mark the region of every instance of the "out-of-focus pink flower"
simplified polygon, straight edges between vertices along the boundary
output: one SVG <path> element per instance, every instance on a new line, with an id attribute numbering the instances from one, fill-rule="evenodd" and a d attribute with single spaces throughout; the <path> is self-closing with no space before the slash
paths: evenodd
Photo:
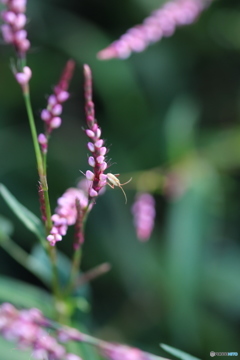
<path id="1" fill-rule="evenodd" d="M 206 0 L 172 0 L 163 5 L 162 7 L 155 11 L 148 17 L 144 21 L 141 25 L 137 25 L 129 30 L 116 41 L 111 44 L 106 48 L 100 51 L 97 55 L 99 59 L 104 60 L 114 58 L 119 58 L 124 59 L 129 57 L 132 52 L 141 52 L 147 48 L 150 44 L 158 41 L 163 37 L 168 37 L 172 35 L 177 27 L 190 24 L 194 22 L 210 1 Z"/>
<path id="2" fill-rule="evenodd" d="M 134 219 L 134 224 L 135 226 L 138 239 L 142 241 L 147 241 L 150 237 L 154 226 L 155 214 L 155 201 L 153 197 L 153 196 L 148 193 L 141 193 L 137 194 L 136 199 L 132 207 L 132 211 Z"/>
<path id="3" fill-rule="evenodd" d="M 89 193 L 89 197 L 93 198 L 97 196 L 102 188 L 107 184 L 107 176 L 104 172 L 108 166 L 105 157 L 107 149 L 104 145 L 104 141 L 101 137 L 101 130 L 95 118 L 94 104 L 92 100 L 92 76 L 90 67 L 88 65 L 84 65 L 84 72 L 85 82 L 84 86 L 85 104 L 86 120 L 88 128 L 86 131 L 86 135 L 87 135 L 90 141 L 88 143 L 88 150 L 92 153 L 88 160 L 89 165 L 93 168 L 93 171 L 88 170 L 86 173 L 86 179 L 90 182 Z"/>
<path id="4" fill-rule="evenodd" d="M 76 198 L 79 202 L 80 209 L 85 209 L 88 205 L 88 199 L 86 194 L 83 190 L 75 188 L 69 188 L 58 200 L 58 206 L 55 211 L 55 215 L 52 215 L 53 226 L 50 232 L 46 239 L 50 242 L 50 245 L 54 246 L 57 242 L 62 240 L 62 236 L 66 235 L 68 227 L 75 224 L 78 218 L 78 211 L 76 205 Z"/>
<path id="5" fill-rule="evenodd" d="M 20 349 L 31 349 L 31 355 L 33 359 L 40 360 L 47 358 L 53 360 L 81 360 L 81 358 L 76 355 L 67 353 L 65 348 L 57 342 L 57 340 L 47 332 L 44 328 L 48 322 L 43 316 L 41 312 L 37 309 L 23 310 L 19 311 L 12 305 L 8 303 L 5 303 L 0 306 L 0 334 L 7 340 L 16 342 Z"/>
<path id="6" fill-rule="evenodd" d="M 6 6 L 6 10 L 2 11 L 1 14 L 2 18 L 5 23 L 1 27 L 3 38 L 5 42 L 9 44 L 13 44 L 18 54 L 22 58 L 24 58 L 26 53 L 30 47 L 30 43 L 27 37 L 27 32 L 24 28 L 26 24 L 27 20 L 25 13 L 26 9 L 26 0 L 0 0 Z"/>

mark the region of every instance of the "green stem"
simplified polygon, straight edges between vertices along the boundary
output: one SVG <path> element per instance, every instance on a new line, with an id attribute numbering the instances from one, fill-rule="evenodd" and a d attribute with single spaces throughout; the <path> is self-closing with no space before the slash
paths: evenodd
<path id="1" fill-rule="evenodd" d="M 66 296 L 69 296 L 74 288 L 75 288 L 75 284 L 80 266 L 81 260 L 81 255 L 82 251 L 80 246 L 79 248 L 75 250 L 73 255 L 72 264 L 69 280 L 68 284 L 66 288 L 66 293 L 65 291 Z M 83 216 L 83 223 L 82 228 L 83 236 L 84 238 L 85 228 L 86 223 L 90 210 L 91 210 L 91 206 L 89 206 L 93 203 L 94 199 L 92 200 L 90 200 L 87 207 L 82 211 L 84 211 Z"/>
<path id="2" fill-rule="evenodd" d="M 44 169 L 42 157 L 40 147 L 38 141 L 36 128 L 30 99 L 29 91 L 25 91 L 23 94 L 26 108 L 28 116 L 31 133 L 34 147 L 37 164 L 38 171 L 41 183 L 42 183 L 43 190 L 46 190 L 47 187 L 46 176 L 44 176 Z"/>

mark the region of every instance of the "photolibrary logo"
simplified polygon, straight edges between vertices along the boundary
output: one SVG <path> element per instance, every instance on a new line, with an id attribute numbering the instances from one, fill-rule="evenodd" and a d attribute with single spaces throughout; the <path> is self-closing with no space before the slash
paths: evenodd
<path id="1" fill-rule="evenodd" d="M 238 352 L 217 352 L 211 351 L 210 354 L 211 357 L 220 356 L 238 356 Z"/>

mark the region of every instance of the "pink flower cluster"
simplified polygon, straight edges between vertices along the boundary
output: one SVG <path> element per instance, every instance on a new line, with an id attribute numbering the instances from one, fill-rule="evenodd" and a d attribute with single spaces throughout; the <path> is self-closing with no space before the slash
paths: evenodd
<path id="1" fill-rule="evenodd" d="M 107 181 L 107 176 L 104 172 L 108 166 L 105 157 L 107 149 L 104 145 L 104 141 L 101 137 L 101 131 L 95 118 L 94 104 L 92 100 L 92 76 L 90 67 L 88 65 L 84 65 L 84 71 L 85 83 L 84 88 L 85 100 L 85 104 L 86 120 L 88 128 L 86 131 L 86 135 L 89 137 L 90 141 L 87 146 L 92 155 L 89 157 L 88 162 L 91 167 L 93 167 L 93 172 L 89 170 L 86 173 L 86 177 L 90 182 L 89 195 L 91 199 L 98 196 L 100 190 L 106 185 Z"/>
<path id="2" fill-rule="evenodd" d="M 80 189 L 74 188 L 69 188 L 58 200 L 58 206 L 54 215 L 52 215 L 53 226 L 50 232 L 50 235 L 47 236 L 47 240 L 49 241 L 51 246 L 54 246 L 57 242 L 62 240 L 62 236 L 66 235 L 68 227 L 75 224 L 78 218 L 78 212 L 76 204 L 76 199 L 78 199 L 81 209 L 85 209 L 88 204 L 88 199 L 84 191 Z"/>
<path id="3" fill-rule="evenodd" d="M 160 8 L 152 13 L 149 17 L 147 17 L 141 25 L 137 25 L 129 30 L 116 41 L 98 53 L 98 59 L 104 60 L 114 58 L 119 58 L 124 59 L 129 57 L 132 52 L 141 52 L 151 44 L 158 41 L 162 38 L 171 36 L 177 27 L 193 23 L 204 9 L 207 2 L 206 0 L 172 0 L 164 5 Z"/>
<path id="4" fill-rule="evenodd" d="M 58 360 L 81 360 L 81 358 L 73 354 L 67 354 L 65 348 L 57 342 L 55 338 L 50 335 L 42 326 L 45 326 L 46 321 L 41 312 L 37 309 L 32 309 L 19 311 L 12 305 L 8 303 L 5 303 L 0 306 L 0 334 L 7 340 L 16 342 L 21 350 L 28 349 L 32 350 L 31 354 L 32 358 L 39 360 L 45 359 Z"/>
<path id="5" fill-rule="evenodd" d="M 59 83 L 55 86 L 53 95 L 49 95 L 47 108 L 42 110 L 41 115 L 41 119 L 45 122 L 46 130 L 45 134 L 39 134 L 38 138 L 39 143 L 41 146 L 43 154 L 47 152 L 48 144 L 48 137 L 53 129 L 60 127 L 62 121 L 60 116 L 62 113 L 62 104 L 68 99 L 70 95 L 68 91 L 69 84 L 73 74 L 75 63 L 73 60 L 69 60 L 66 65 L 64 70 L 61 76 Z"/>
<path id="6" fill-rule="evenodd" d="M 137 194 L 135 202 L 132 207 L 132 211 L 134 218 L 134 224 L 135 226 L 138 239 L 142 241 L 147 241 L 150 237 L 154 226 L 155 214 L 155 201 L 152 195 L 151 195 L 147 193 L 139 193 L 141 194 Z"/>
<path id="7" fill-rule="evenodd" d="M 6 43 L 13 44 L 19 56 L 23 58 L 30 47 L 30 43 L 27 37 L 27 33 L 24 28 L 26 24 L 27 20 L 25 13 L 26 9 L 26 0 L 1 0 L 2 3 L 6 5 L 7 10 L 1 11 L 2 18 L 5 23 L 1 28 L 2 30 L 3 38 Z"/>

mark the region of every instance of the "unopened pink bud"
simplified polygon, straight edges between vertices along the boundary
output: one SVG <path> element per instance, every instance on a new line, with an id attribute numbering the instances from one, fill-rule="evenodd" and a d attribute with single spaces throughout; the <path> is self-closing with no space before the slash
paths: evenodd
<path id="1" fill-rule="evenodd" d="M 65 102 L 69 97 L 70 96 L 68 92 L 66 91 L 61 91 L 57 96 L 57 100 L 60 102 Z"/>
<path id="2" fill-rule="evenodd" d="M 60 127 L 62 121 L 60 117 L 56 117 L 52 118 L 52 119 L 50 123 L 51 128 L 55 129 L 59 127 Z"/>
<path id="3" fill-rule="evenodd" d="M 5 42 L 8 43 L 12 43 L 14 40 L 14 36 L 10 26 L 6 24 L 5 24 L 1 26 L 2 34 Z"/>
<path id="4" fill-rule="evenodd" d="M 95 150 L 95 147 L 93 143 L 89 142 L 87 145 L 89 150 L 92 152 L 96 151 Z"/>
<path id="5" fill-rule="evenodd" d="M 22 29 L 22 30 L 17 31 L 14 36 L 16 41 L 20 41 L 24 39 L 26 39 L 27 35 L 27 34 L 26 30 Z"/>
<path id="6" fill-rule="evenodd" d="M 101 164 L 103 163 L 105 158 L 103 157 L 105 156 L 101 156 L 101 155 L 97 157 L 97 161 L 100 165 Z"/>
<path id="7" fill-rule="evenodd" d="M 99 138 L 100 138 L 101 134 L 101 130 L 99 127 L 96 132 L 96 137 Z"/>
<path id="8" fill-rule="evenodd" d="M 57 104 L 53 106 L 52 110 L 52 114 L 55 116 L 57 116 L 61 114 L 62 112 L 62 105 L 58 104 Z"/>
<path id="9" fill-rule="evenodd" d="M 18 14 L 14 21 L 14 25 L 16 29 L 17 28 L 20 29 L 24 27 L 27 21 L 27 19 L 25 15 L 26 14 L 19 13 L 21 14 Z"/>
<path id="10" fill-rule="evenodd" d="M 99 150 L 100 155 L 104 156 L 106 154 L 107 150 L 107 148 L 105 147 L 101 147 Z"/>
<path id="11" fill-rule="evenodd" d="M 95 160 L 91 155 L 88 160 L 89 165 L 93 167 L 95 166 Z"/>
<path id="12" fill-rule="evenodd" d="M 95 146 L 97 148 L 101 148 L 104 142 L 101 138 L 100 140 L 96 141 Z"/>
<path id="13" fill-rule="evenodd" d="M 14 24 L 14 23 L 16 20 L 16 14 L 14 12 L 10 11 L 5 11 L 3 12 L 2 13 L 2 17 L 5 22 L 10 24 Z"/>
<path id="14" fill-rule="evenodd" d="M 17 81 L 20 85 L 26 85 L 29 81 L 31 77 L 32 73 L 30 68 L 26 66 L 25 66 L 22 73 L 19 73 L 15 74 L 15 77 Z"/>
<path id="15" fill-rule="evenodd" d="M 95 136 L 95 134 L 92 130 L 88 129 L 86 131 L 86 135 L 91 138 L 94 138 Z"/>
<path id="16" fill-rule="evenodd" d="M 12 0 L 11 3 L 11 7 L 13 11 L 18 12 L 24 13 L 26 10 L 26 0 Z"/>
<path id="17" fill-rule="evenodd" d="M 39 144 L 44 145 L 46 145 L 48 141 L 47 140 L 46 136 L 45 135 L 41 133 L 40 135 L 39 133 L 38 140 Z"/>
<path id="18" fill-rule="evenodd" d="M 57 99 L 55 95 L 50 95 L 48 99 L 48 104 L 52 106 L 55 106 L 53 105 L 57 104 Z"/>
<path id="19" fill-rule="evenodd" d="M 89 195 L 92 197 L 94 197 L 98 196 L 97 190 L 96 192 L 95 190 L 91 188 L 89 191 Z"/>
<path id="20" fill-rule="evenodd" d="M 44 121 L 49 121 L 51 118 L 52 117 L 50 112 L 46 109 L 44 109 L 43 111 L 42 109 L 41 115 L 41 119 Z"/>
<path id="21" fill-rule="evenodd" d="M 93 181 L 95 176 L 93 172 L 89 170 L 86 171 L 86 176 L 87 180 Z"/>

